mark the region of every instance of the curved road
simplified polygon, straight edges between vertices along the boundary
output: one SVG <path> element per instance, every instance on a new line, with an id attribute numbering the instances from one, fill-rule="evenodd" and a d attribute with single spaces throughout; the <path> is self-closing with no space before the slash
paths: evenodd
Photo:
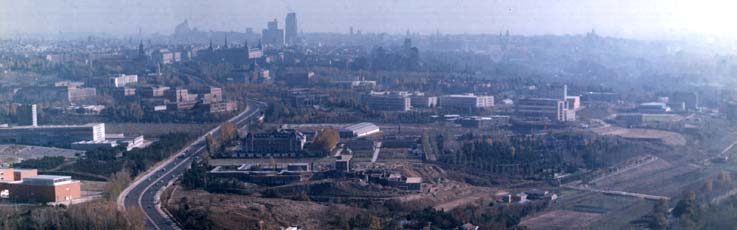
<path id="1" fill-rule="evenodd" d="M 220 125 L 200 137 L 188 146 L 176 154 L 176 157 L 171 157 L 154 168 L 150 169 L 142 176 L 125 189 L 118 198 L 117 202 L 120 209 L 125 210 L 126 207 L 141 207 L 146 217 L 146 229 L 179 229 L 177 225 L 162 211 L 159 203 L 160 193 L 162 191 L 176 179 L 181 176 L 190 165 L 195 156 L 200 155 L 206 148 L 206 135 L 211 134 L 216 135 L 220 130 Z M 227 121 L 236 123 L 236 128 L 240 128 L 248 124 L 248 121 L 257 117 L 266 105 L 265 103 L 256 101 L 249 101 L 249 104 L 245 110 Z"/>

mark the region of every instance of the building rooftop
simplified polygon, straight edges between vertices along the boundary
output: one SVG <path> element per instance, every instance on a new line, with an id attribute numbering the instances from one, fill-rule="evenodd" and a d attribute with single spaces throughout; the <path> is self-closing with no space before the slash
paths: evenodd
<path id="1" fill-rule="evenodd" d="M 71 178 L 71 176 L 52 175 L 51 175 L 39 175 L 35 176 L 30 176 L 23 179 L 29 179 L 46 180 L 63 179 L 67 178 Z"/>
<path id="2" fill-rule="evenodd" d="M 422 178 L 420 177 L 408 177 L 407 176 L 405 184 L 406 183 L 422 183 Z"/>
<path id="3" fill-rule="evenodd" d="M 367 129 L 379 129 L 379 127 L 372 123 L 367 122 L 363 122 L 363 123 L 354 124 L 344 128 L 344 130 L 348 130 L 353 131 Z"/>
<path id="4" fill-rule="evenodd" d="M 104 125 L 104 123 L 87 123 L 89 124 L 77 125 L 50 125 L 30 126 L 18 126 L 4 127 L 0 127 L 0 129 L 43 129 L 64 128 L 70 128 L 89 127 L 93 127 L 100 124 Z"/>
<path id="5" fill-rule="evenodd" d="M 458 94 L 444 95 L 444 97 L 454 97 L 465 98 L 476 97 L 478 96 L 472 93 L 467 93 L 469 94 Z"/>

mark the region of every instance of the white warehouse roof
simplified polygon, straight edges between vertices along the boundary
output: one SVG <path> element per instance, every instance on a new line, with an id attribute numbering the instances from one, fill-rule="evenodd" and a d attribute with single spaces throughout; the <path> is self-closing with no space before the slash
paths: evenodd
<path id="1" fill-rule="evenodd" d="M 354 136 L 359 137 L 369 135 L 380 132 L 380 128 L 374 124 L 373 123 L 363 122 L 365 123 L 360 123 L 349 126 L 344 128 L 339 131 L 344 132 L 352 132 Z"/>

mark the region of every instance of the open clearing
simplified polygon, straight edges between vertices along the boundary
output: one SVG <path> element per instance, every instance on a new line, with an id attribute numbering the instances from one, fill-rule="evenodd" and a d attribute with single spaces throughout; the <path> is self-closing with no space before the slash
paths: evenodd
<path id="1" fill-rule="evenodd" d="M 582 212 L 563 210 L 553 210 L 522 221 L 519 225 L 526 226 L 531 230 L 542 229 L 589 229 L 589 225 L 602 215 L 601 214 Z"/>
<path id="2" fill-rule="evenodd" d="M 76 155 L 83 153 L 84 151 L 68 149 L 35 146 L 17 145 L 0 145 L 0 160 L 4 163 L 12 163 L 21 161 L 21 160 L 41 158 L 45 156 L 61 156 L 67 158 L 73 158 L 78 156 Z"/>
<path id="3" fill-rule="evenodd" d="M 675 146 L 682 146 L 686 144 L 686 138 L 682 135 L 678 133 L 666 131 L 649 129 L 629 128 L 624 128 L 613 126 L 606 126 L 608 127 L 595 128 L 591 130 L 597 134 L 604 135 L 613 135 L 631 139 L 654 140 L 659 140 L 668 145 Z"/>

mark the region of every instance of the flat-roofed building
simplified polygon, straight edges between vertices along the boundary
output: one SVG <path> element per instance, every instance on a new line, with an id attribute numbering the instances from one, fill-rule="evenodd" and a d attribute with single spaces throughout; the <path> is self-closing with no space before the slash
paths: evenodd
<path id="1" fill-rule="evenodd" d="M 437 106 L 438 102 L 438 98 L 434 96 L 427 96 L 423 94 L 415 94 L 411 96 L 410 95 L 411 103 L 411 107 L 414 108 L 432 108 Z"/>
<path id="2" fill-rule="evenodd" d="M 125 87 L 121 87 L 114 90 L 113 91 L 113 96 L 117 99 L 122 99 L 126 97 L 133 96 L 135 96 L 136 92 L 136 89 L 134 88 Z"/>
<path id="3" fill-rule="evenodd" d="M 0 182 L 6 182 L 21 181 L 23 178 L 38 175 L 38 173 L 37 169 L 29 169 L 7 168 L 0 168 Z"/>
<path id="4" fill-rule="evenodd" d="M 74 142 L 72 143 L 70 148 L 73 149 L 77 150 L 90 151 L 98 149 L 110 149 L 114 148 L 118 146 L 118 144 L 116 141 L 108 140 L 104 140 L 102 141 L 82 141 Z"/>
<path id="5" fill-rule="evenodd" d="M 230 102 L 215 102 L 204 104 L 199 104 L 199 108 L 200 108 L 205 111 L 211 113 L 219 113 L 236 111 L 238 106 L 237 107 L 237 103 L 233 101 L 228 101 Z"/>
<path id="6" fill-rule="evenodd" d="M 105 123 L 92 123 L 83 125 L 59 125 L 37 126 L 17 126 L 0 128 L 0 143 L 37 145 L 63 147 L 69 147 L 73 142 L 84 141 L 105 141 Z"/>
<path id="7" fill-rule="evenodd" d="M 492 116 L 485 116 L 481 117 L 477 116 L 468 117 L 464 117 L 456 120 L 456 123 L 458 123 L 462 126 L 468 128 L 477 128 L 484 129 L 508 125 L 510 124 L 510 116 L 500 115 L 494 115 Z"/>
<path id="8" fill-rule="evenodd" d="M 78 88 L 68 87 L 70 88 L 66 88 L 67 100 L 71 103 L 83 103 L 88 102 L 95 98 L 96 94 L 96 89 L 94 88 Z"/>
<path id="9" fill-rule="evenodd" d="M 164 93 L 170 89 L 171 88 L 164 86 L 153 86 L 149 87 L 145 87 L 140 89 L 142 97 L 162 97 L 166 94 Z"/>
<path id="10" fill-rule="evenodd" d="M 17 114 L 19 119 L 18 122 L 19 125 L 28 126 L 37 126 L 38 124 L 37 109 L 37 105 L 35 104 L 28 104 L 26 105 L 20 105 L 17 110 Z"/>
<path id="11" fill-rule="evenodd" d="M 110 81 L 111 86 L 118 88 L 119 87 L 124 87 L 138 82 L 138 75 L 133 74 L 133 75 L 120 74 L 111 78 Z"/>
<path id="12" fill-rule="evenodd" d="M 231 166 L 218 166 L 209 172 L 208 171 L 208 176 L 223 178 L 231 178 L 238 179 L 245 182 L 263 185 L 267 185 L 272 186 L 289 184 L 291 183 L 308 180 L 313 174 L 311 170 L 311 165 L 307 163 L 303 163 L 271 164 L 265 163 L 257 164 L 244 164 L 239 167 Z"/>
<path id="13" fill-rule="evenodd" d="M 567 108 L 567 109 L 572 110 L 578 110 L 580 107 L 580 100 L 581 102 L 580 96 L 566 96 Z"/>
<path id="14" fill-rule="evenodd" d="M 399 94 L 383 93 L 372 93 L 364 98 L 364 102 L 369 109 L 379 111 L 409 111 L 411 108 L 411 100 L 408 96 Z"/>
<path id="15" fill-rule="evenodd" d="M 193 93 L 199 95 L 199 100 L 204 104 L 208 104 L 213 103 L 222 102 L 223 100 L 222 88 L 216 87 L 205 87 L 201 88 L 190 89 L 188 93 Z"/>
<path id="16" fill-rule="evenodd" d="M 20 181 L 0 183 L 0 197 L 15 202 L 56 202 L 69 201 L 81 197 L 80 182 L 74 180 L 69 176 L 45 175 L 38 175 L 34 176 L 29 176 L 24 178 Z"/>
<path id="17" fill-rule="evenodd" d="M 668 104 L 661 102 L 645 102 L 647 103 L 642 103 L 638 106 L 637 110 L 642 113 L 666 113 L 671 111 L 671 108 L 666 105 Z"/>
<path id="18" fill-rule="evenodd" d="M 365 122 L 356 124 L 340 129 L 339 133 L 342 138 L 362 137 L 378 133 L 381 131 L 379 127 L 372 123 Z"/>
<path id="19" fill-rule="evenodd" d="M 479 96 L 472 94 L 458 94 L 456 95 L 444 95 L 439 97 L 439 105 L 444 108 L 456 108 L 460 109 L 477 108 L 488 108 L 494 106 L 494 96 Z"/>
<path id="20" fill-rule="evenodd" d="M 296 157 L 304 151 L 304 146 L 307 140 L 305 135 L 298 131 L 293 129 L 281 129 L 272 132 L 264 133 L 249 133 L 241 142 L 241 151 L 235 154 L 236 157 L 269 157 L 273 156 L 278 157 Z"/>
<path id="21" fill-rule="evenodd" d="M 547 118 L 553 121 L 566 121 L 572 119 L 567 117 L 570 115 L 566 107 L 566 103 L 564 100 L 548 98 L 530 98 L 526 99 L 520 99 L 516 104 L 516 114 L 523 117 Z M 575 120 L 575 117 L 571 118 Z"/>

